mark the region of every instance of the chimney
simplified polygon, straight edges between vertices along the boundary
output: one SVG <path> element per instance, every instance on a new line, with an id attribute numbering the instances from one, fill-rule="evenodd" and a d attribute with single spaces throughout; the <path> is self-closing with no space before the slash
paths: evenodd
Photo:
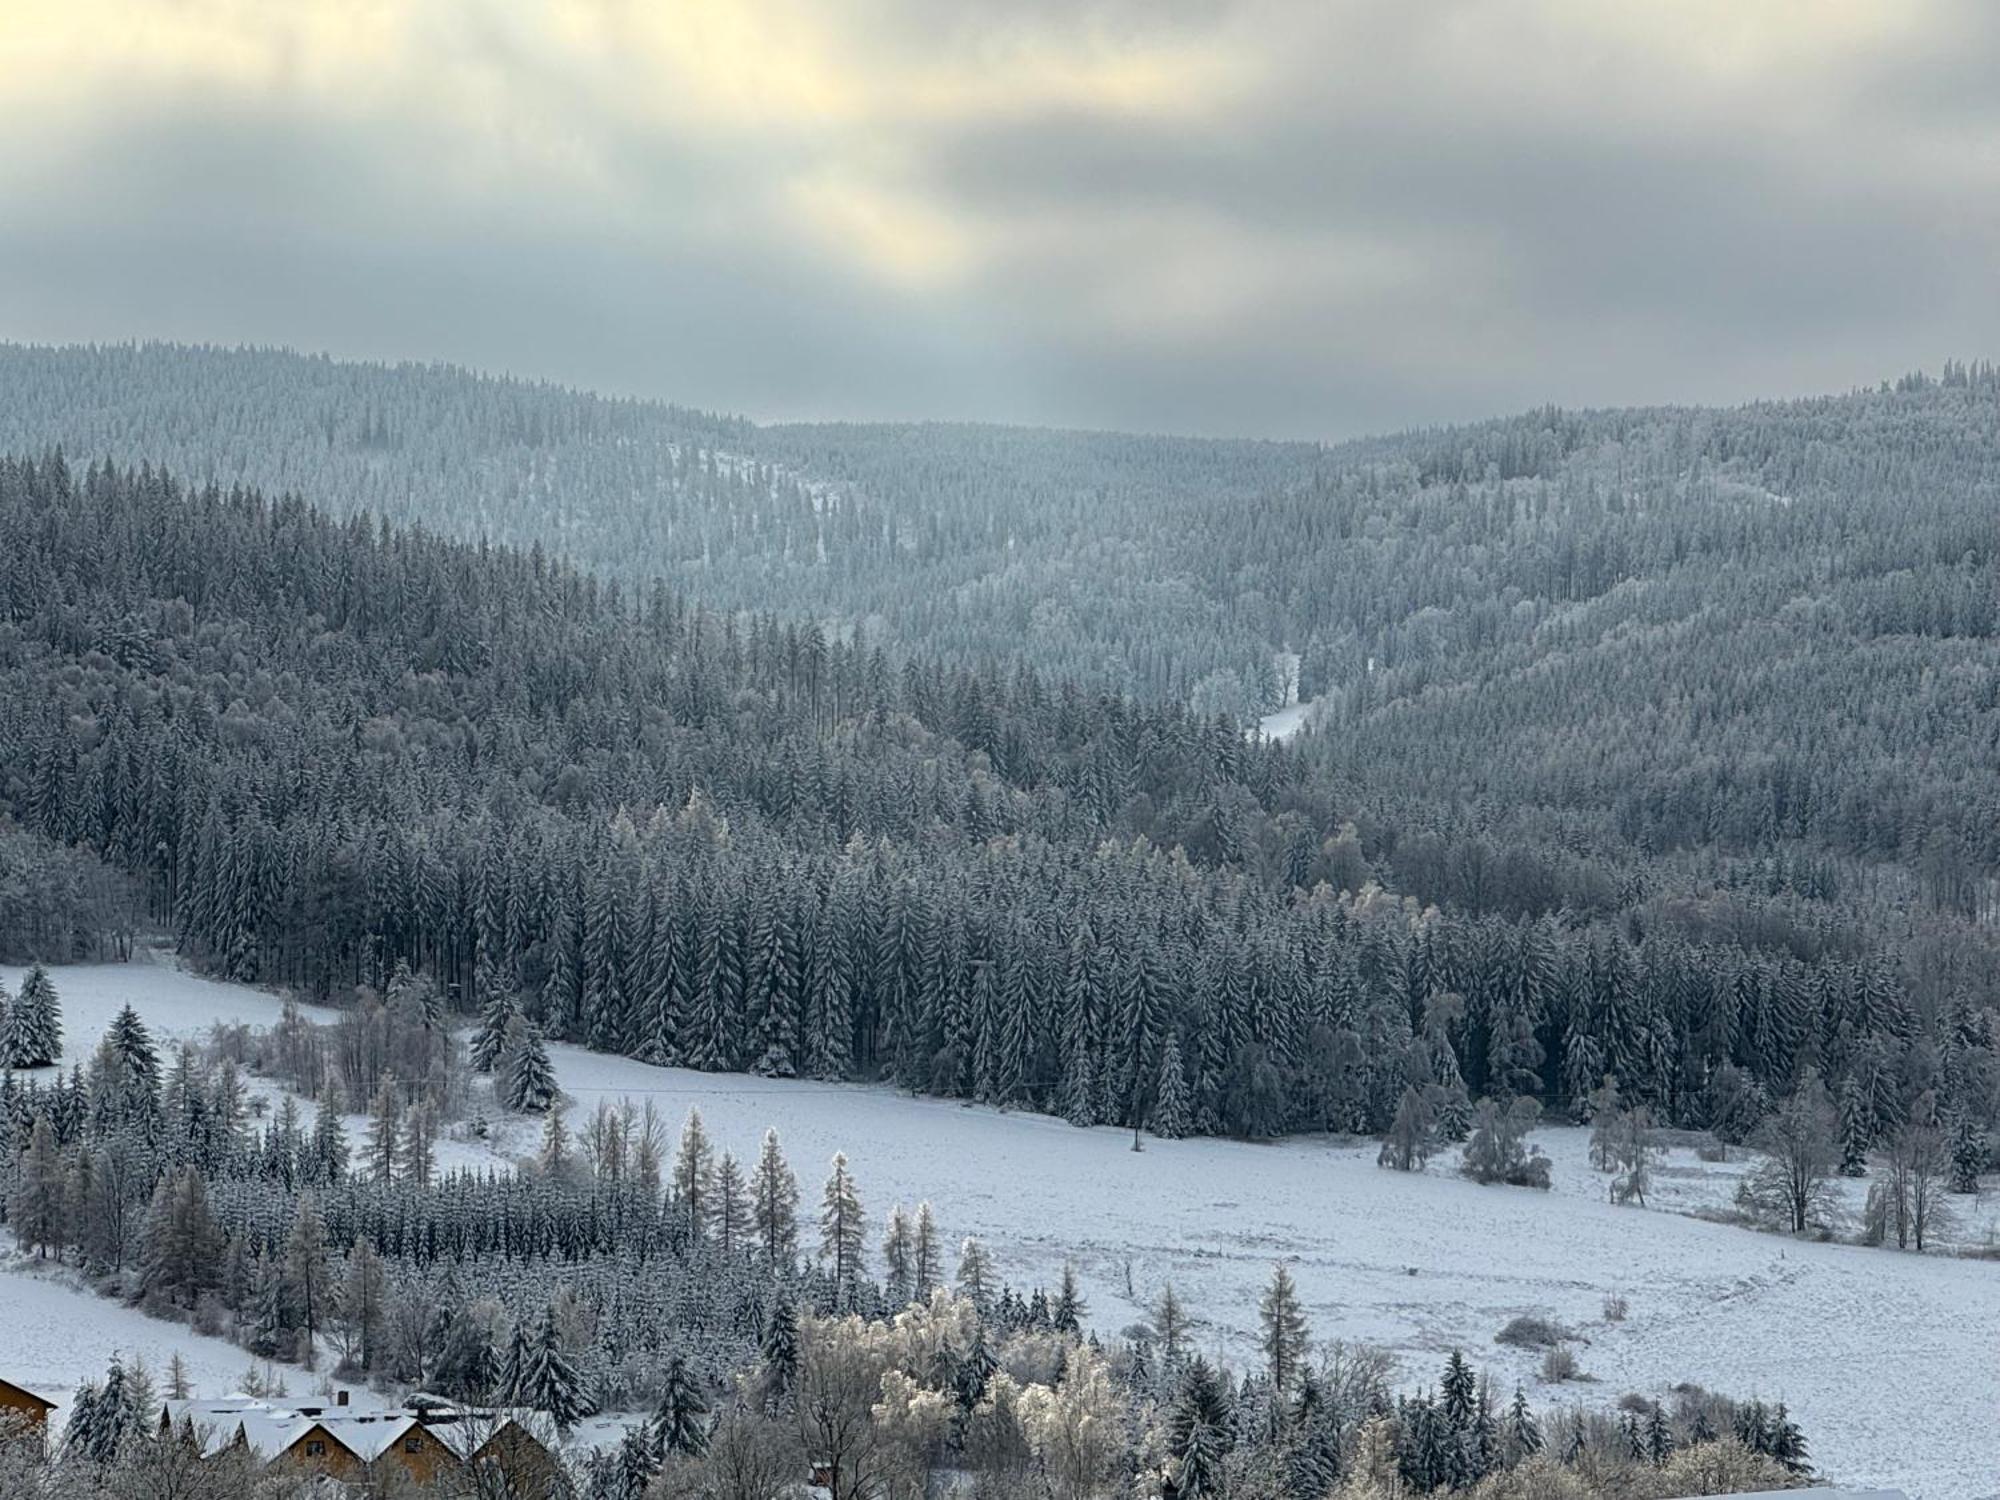
<path id="1" fill-rule="evenodd" d="M 336 1392 L 336 1405 L 339 1407 L 347 1407 L 349 1404 L 349 1392 L 343 1389 Z"/>

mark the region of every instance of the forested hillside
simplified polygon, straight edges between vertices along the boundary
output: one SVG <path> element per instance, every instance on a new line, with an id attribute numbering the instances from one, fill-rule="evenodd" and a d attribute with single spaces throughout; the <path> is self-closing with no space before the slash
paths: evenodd
<path id="1" fill-rule="evenodd" d="M 0 469 L 0 795 L 31 833 L 95 848 L 142 879 L 158 915 L 217 973 L 329 993 L 386 982 L 399 960 L 432 974 L 465 1007 L 512 990 L 555 1034 L 648 1058 L 785 1075 L 890 1075 L 912 1087 L 1162 1130 L 1386 1129 L 1404 1107 L 1436 1108 L 1444 1131 L 1462 1130 L 1472 1094 L 1520 1094 L 1570 1106 L 1607 1074 L 1668 1117 L 1739 1133 L 1813 1072 L 1837 1087 L 1851 1136 L 1871 1140 L 1918 1111 L 1977 1136 L 1994 1114 L 1991 953 L 1964 918 L 1853 894 L 1808 860 L 1640 857 L 1587 818 L 1496 841 L 1474 805 L 1461 828 L 1427 808 L 1370 813 L 1320 765 L 1330 751 L 1247 740 L 1233 722 L 1056 685 L 1026 667 L 975 670 L 763 618 L 718 617 L 661 588 L 626 592 L 533 554 L 474 547 L 235 492 L 184 493 L 167 478 L 17 461 Z"/>

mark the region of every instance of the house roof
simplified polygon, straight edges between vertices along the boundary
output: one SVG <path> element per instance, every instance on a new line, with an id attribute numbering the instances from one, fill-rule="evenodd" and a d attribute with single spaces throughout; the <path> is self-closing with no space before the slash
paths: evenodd
<path id="1" fill-rule="evenodd" d="M 56 1409 L 58 1403 L 26 1387 L 0 1376 L 0 1387 L 17 1394 L 37 1404 L 46 1411 Z"/>
<path id="2" fill-rule="evenodd" d="M 176 1428 L 186 1424 L 200 1434 L 204 1456 L 222 1452 L 239 1441 L 267 1462 L 289 1452 L 300 1440 L 317 1430 L 364 1462 L 374 1462 L 413 1430 L 423 1430 L 461 1460 L 470 1458 L 509 1427 L 516 1427 L 547 1449 L 557 1438 L 546 1414 L 527 1408 L 499 1410 L 429 1406 L 422 1417 L 405 1408 L 280 1404 L 239 1393 L 215 1400 L 169 1400 L 163 1404 L 163 1420 Z"/>
<path id="3" fill-rule="evenodd" d="M 318 1424 L 361 1458 L 371 1462 L 390 1450 L 394 1445 L 413 1430 L 421 1430 L 421 1425 L 414 1417 L 406 1414 L 380 1416 L 344 1417 L 322 1417 Z"/>

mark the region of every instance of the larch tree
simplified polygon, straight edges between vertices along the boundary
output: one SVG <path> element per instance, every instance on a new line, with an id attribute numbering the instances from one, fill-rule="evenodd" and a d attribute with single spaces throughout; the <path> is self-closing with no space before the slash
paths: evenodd
<path id="1" fill-rule="evenodd" d="M 865 1262 L 864 1221 L 859 1196 L 844 1153 L 835 1153 L 823 1190 L 820 1220 L 820 1255 L 833 1279 L 837 1306 L 851 1307 Z"/>
<path id="2" fill-rule="evenodd" d="M 797 1254 L 798 1229 L 797 1214 L 799 1193 L 796 1178 L 784 1159 L 776 1129 L 766 1129 L 751 1184 L 754 1229 L 767 1264 L 774 1268 L 789 1268 Z"/>
<path id="3" fill-rule="evenodd" d="M 1271 1279 L 1260 1302 L 1261 1342 L 1269 1385 L 1276 1399 L 1286 1398 L 1302 1369 L 1309 1346 L 1309 1328 L 1294 1282 L 1287 1268 L 1281 1263 L 1274 1266 Z"/>

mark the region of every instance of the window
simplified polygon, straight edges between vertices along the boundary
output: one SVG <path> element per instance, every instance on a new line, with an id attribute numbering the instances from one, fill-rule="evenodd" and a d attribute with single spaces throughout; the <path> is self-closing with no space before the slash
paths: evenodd
<path id="1" fill-rule="evenodd" d="M 413 1434 L 403 1439 L 403 1451 L 412 1454 L 420 1453 L 422 1446 L 422 1441 L 420 1437 Z"/>
<path id="2" fill-rule="evenodd" d="M 323 1457 L 326 1452 L 326 1445 L 323 1440 L 315 1439 L 309 1439 L 304 1447 L 307 1457 Z"/>

